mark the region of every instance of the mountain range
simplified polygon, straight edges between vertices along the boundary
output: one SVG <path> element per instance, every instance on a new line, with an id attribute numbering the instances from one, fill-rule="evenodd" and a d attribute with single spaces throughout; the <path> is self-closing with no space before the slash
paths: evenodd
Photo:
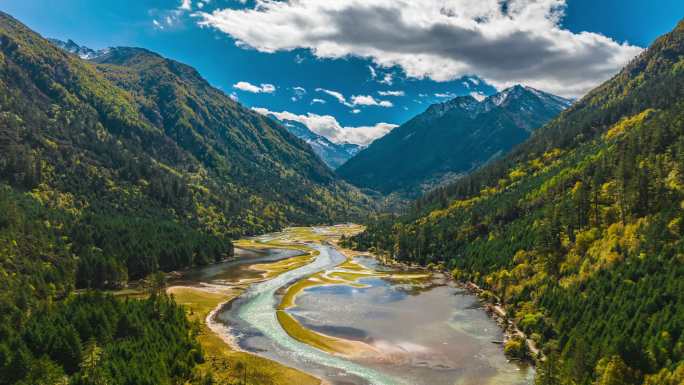
<path id="1" fill-rule="evenodd" d="M 471 96 L 460 96 L 446 102 L 432 105 L 424 112 L 377 140 L 337 170 L 338 174 L 356 186 L 373 189 L 386 194 L 398 192 L 406 196 L 413 197 L 465 174 L 500 156 L 529 137 L 534 130 L 553 118 L 570 105 L 572 101 L 531 88 L 517 85 L 479 101 Z"/>
<path id="2" fill-rule="evenodd" d="M 64 41 L 59 39 L 51 38 L 46 38 L 49 42 L 65 51 L 76 55 L 83 59 L 87 60 L 91 60 L 109 52 L 109 48 L 98 50 L 94 50 L 85 46 L 81 46 L 77 44 L 77 43 L 70 39 Z"/>
<path id="3" fill-rule="evenodd" d="M 291 120 L 283 120 L 279 119 L 273 115 L 268 116 L 275 120 L 290 131 L 294 135 L 308 143 L 314 151 L 331 169 L 335 169 L 355 155 L 362 147 L 351 143 L 345 143 L 339 144 L 333 142 L 321 135 L 316 134 L 307 127 L 299 122 Z M 112 48 L 107 48 L 98 50 L 94 50 L 88 47 L 80 45 L 70 39 L 66 41 L 52 38 L 47 38 L 51 43 L 65 51 L 76 55 L 83 59 L 98 62 L 102 62 L 107 60 L 107 58 L 117 54 L 112 52 Z"/>
<path id="4" fill-rule="evenodd" d="M 273 115 L 268 116 L 275 120 L 288 129 L 289 132 L 308 143 L 316 154 L 332 169 L 336 169 L 358 153 L 364 147 L 359 145 L 351 143 L 335 143 L 324 136 L 317 134 L 312 131 L 305 125 L 297 121 L 284 119 L 279 119 Z"/>
<path id="5" fill-rule="evenodd" d="M 375 189 L 387 195 L 398 190 L 408 196 L 413 196 L 417 193 L 427 191 L 479 166 L 489 159 L 503 154 L 513 146 L 521 142 L 534 130 L 571 104 L 570 100 L 530 88 L 518 85 L 504 90 L 481 101 L 477 101 L 471 96 L 461 96 L 446 102 L 430 106 L 427 110 L 395 131 L 403 136 L 402 145 L 412 148 L 416 152 L 415 165 L 399 169 L 399 173 L 393 173 L 398 183 L 409 183 L 406 187 L 397 185 L 385 188 L 394 182 L 380 171 L 367 165 L 369 161 L 380 160 L 388 169 L 393 170 L 393 162 L 400 159 L 406 161 L 405 157 L 392 158 L 392 154 L 398 154 L 402 150 L 392 143 L 391 136 L 383 142 L 379 142 L 370 150 L 339 171 L 342 176 L 360 187 Z M 326 165 L 335 170 L 357 155 L 365 147 L 349 143 L 335 143 L 324 136 L 315 133 L 302 123 L 287 119 L 279 119 L 273 114 L 268 116 L 297 137 L 305 141 Z M 96 50 L 78 44 L 72 40 L 47 39 L 62 50 L 76 55 L 83 59 L 98 63 L 106 63 L 109 58 L 119 55 L 125 47 Z M 436 152 L 434 144 L 443 143 L 447 146 L 483 149 L 472 154 L 462 154 L 462 159 L 455 160 Z M 377 179 L 371 176 L 379 172 L 383 182 L 375 183 L 367 180 Z M 458 121 L 457 115 L 464 114 L 471 122 Z M 367 170 L 365 175 L 355 175 L 357 169 Z M 426 169 L 418 165 L 430 162 L 434 164 Z M 421 143 L 414 137 L 420 130 Z M 421 155 L 419 148 L 431 149 Z M 448 126 L 451 132 L 446 135 L 443 131 Z M 416 180 L 412 180 L 411 173 L 418 176 Z"/>
<path id="6" fill-rule="evenodd" d="M 369 212 L 368 199 L 355 188 L 337 178 L 308 145 L 279 124 L 243 106 L 209 84 L 193 68 L 144 49 L 123 47 L 94 51 L 70 42 L 48 41 L 6 13 L 0 12 L 0 278 L 0 384 L 209 384 L 197 367 L 205 358 L 197 339 L 198 327 L 192 325 L 185 310 L 163 291 L 166 272 L 223 261 L 233 256 L 233 239 L 248 234 L 260 234 L 294 224 L 342 222 Z M 143 285 L 157 281 L 147 300 L 120 300 L 97 289 L 121 289 L 133 281 Z"/>

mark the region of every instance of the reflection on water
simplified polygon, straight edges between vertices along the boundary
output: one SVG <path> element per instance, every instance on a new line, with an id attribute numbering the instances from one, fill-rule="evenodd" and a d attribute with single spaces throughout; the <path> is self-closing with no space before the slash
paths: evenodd
<path id="1" fill-rule="evenodd" d="M 368 366 L 352 362 L 342 358 L 328 354 L 291 338 L 282 328 L 276 318 L 277 292 L 291 283 L 315 273 L 329 269 L 344 262 L 345 258 L 332 247 L 320 245 L 309 245 L 320 252 L 313 262 L 304 266 L 284 273 L 272 279 L 252 285 L 245 293 L 233 301 L 232 306 L 219 313 L 218 319 L 228 324 L 237 342 L 243 349 L 254 352 L 293 367 L 298 368 L 321 377 L 336 385 L 349 384 L 398 385 L 408 383 L 373 369 Z"/>
<path id="2" fill-rule="evenodd" d="M 508 363 L 499 346 L 491 342 L 503 339 L 501 331 L 480 307 L 475 297 L 457 288 L 437 282 L 421 285 L 421 290 L 411 289 L 411 285 L 394 283 L 389 280 L 372 278 L 361 280 L 370 287 L 364 288 L 355 288 L 347 286 L 318 286 L 306 290 L 297 298 L 296 307 L 290 312 L 304 325 L 319 332 L 338 337 L 368 342 L 390 356 L 390 361 L 365 363 L 376 369 L 404 379 L 413 384 L 478 384 L 531 384 L 532 370 Z"/>
<path id="3" fill-rule="evenodd" d="M 248 267 L 258 263 L 273 262 L 293 257 L 301 254 L 301 252 L 295 250 L 279 249 L 268 249 L 252 250 L 235 248 L 235 258 L 231 260 L 192 269 L 183 274 L 183 278 L 174 284 L 205 282 L 206 283 L 229 283 L 245 279 L 251 279 L 260 277 L 262 273 Z"/>
<path id="4" fill-rule="evenodd" d="M 230 326 L 242 348 L 309 372 L 336 384 L 495 385 L 524 385 L 532 383 L 533 370 L 507 362 L 500 346 L 491 342 L 502 340 L 501 331 L 480 307 L 475 297 L 446 283 L 442 276 L 415 284 L 380 278 L 368 278 L 361 281 L 369 287 L 359 288 L 340 285 L 312 287 L 301 293 L 290 313 L 306 327 L 328 335 L 366 342 L 382 352 L 382 359 L 351 361 L 325 353 L 294 340 L 283 331 L 274 316 L 280 290 L 297 280 L 319 271 L 328 270 L 343 262 L 344 258 L 331 247 L 315 245 L 322 252 L 313 263 L 253 286 L 221 313 L 218 318 Z M 189 280 L 212 282 L 251 278 L 255 272 L 245 268 L 248 264 L 283 259 L 296 253 L 284 250 L 266 250 L 260 253 L 244 251 L 240 262 L 230 262 L 198 269 L 187 276 Z M 376 270 L 387 269 L 368 258 L 357 258 L 359 262 Z"/>

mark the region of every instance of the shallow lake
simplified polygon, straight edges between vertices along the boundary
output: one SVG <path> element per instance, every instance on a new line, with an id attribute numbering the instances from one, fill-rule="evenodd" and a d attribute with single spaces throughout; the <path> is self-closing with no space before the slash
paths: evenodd
<path id="1" fill-rule="evenodd" d="M 306 289 L 296 298 L 296 306 L 288 310 L 304 327 L 332 336 L 365 342 L 382 353 L 378 359 L 368 358 L 348 359 L 326 353 L 293 339 L 279 326 L 275 310 L 283 290 L 294 282 L 317 272 L 332 269 L 346 259 L 331 246 L 313 245 L 321 253 L 311 264 L 286 272 L 273 279 L 255 284 L 220 313 L 219 320 L 226 323 L 241 348 L 308 372 L 335 384 L 487 385 L 524 385 L 533 383 L 533 369 L 507 361 L 501 346 L 492 342 L 503 340 L 502 333 L 494 321 L 487 316 L 475 297 L 452 285 L 439 276 L 416 283 L 403 283 L 380 278 L 365 278 L 360 281 L 367 287 L 359 288 L 343 285 L 317 286 Z M 200 269 L 188 278 L 205 282 L 221 282 L 254 277 L 254 271 L 245 268 L 246 264 L 282 259 L 293 253 L 270 249 L 256 254 L 245 253 L 243 261 L 216 265 Z M 357 257 L 357 261 L 376 270 L 382 269 L 371 258 Z"/>

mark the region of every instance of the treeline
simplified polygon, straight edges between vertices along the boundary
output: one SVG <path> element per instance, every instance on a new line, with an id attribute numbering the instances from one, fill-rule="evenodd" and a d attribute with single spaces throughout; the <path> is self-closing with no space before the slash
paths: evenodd
<path id="1" fill-rule="evenodd" d="M 193 371 L 195 365 L 203 360 L 202 351 L 195 338 L 196 329 L 188 322 L 183 309 L 164 295 L 153 296 L 146 300 L 118 300 L 110 296 L 93 292 L 72 297 L 53 303 L 43 302 L 24 320 L 20 320 L 22 328 L 7 330 L 7 323 L 3 323 L 2 338 L 0 345 L 0 384 L 59 384 L 92 385 L 106 384 L 167 385 L 202 381 Z"/>
<path id="2" fill-rule="evenodd" d="M 537 384 L 573 384 L 678 385 L 684 381 L 684 130 L 684 22 L 673 32 L 663 37 L 612 80 L 595 90 L 507 157 L 446 188 L 437 191 L 417 202 L 411 213 L 394 221 L 389 216 L 370 223 L 366 232 L 346 241 L 349 246 L 390 254 L 399 259 L 413 262 L 443 264 L 457 279 L 474 281 L 490 292 L 490 298 L 505 305 L 509 317 L 534 340 L 542 346 L 545 358 L 538 367 Z"/>
<path id="3" fill-rule="evenodd" d="M 0 302 L 0 384 L 76 384 L 80 385 L 109 384 L 173 384 L 203 381 L 192 372 L 196 364 L 202 361 L 202 354 L 194 336 L 196 328 L 187 321 L 184 310 L 160 291 L 156 291 L 148 300 L 119 300 L 111 296 L 90 292 L 74 294 L 74 288 L 87 258 L 78 254 L 66 223 L 61 221 L 66 214 L 46 208 L 34 199 L 3 185 L 0 189 Z"/>
<path id="4" fill-rule="evenodd" d="M 20 191 L 0 183 L 0 203 L 6 210 L 0 214 L 0 220 L 10 223 L 22 222 L 21 214 L 41 218 L 42 223 L 34 222 L 29 229 L 35 238 L 49 236 L 59 240 L 59 244 L 67 244 L 69 254 L 74 256 L 76 268 L 76 288 L 120 288 L 130 280 L 138 280 L 158 271 L 170 271 L 219 261 L 233 254 L 232 242 L 228 236 L 198 230 L 201 226 L 192 227 L 186 224 L 176 222 L 163 216 L 138 217 L 133 214 L 126 215 L 90 207 L 85 209 L 73 207 L 73 195 L 52 191 L 48 192 L 35 190 L 24 197 Z M 12 239 L 19 244 L 22 240 Z"/>
<path id="5" fill-rule="evenodd" d="M 166 271 L 217 262 L 233 254 L 232 245 L 229 239 L 215 236 L 170 221 L 122 216 L 112 217 L 92 216 L 76 222 L 70 232 L 70 238 L 73 242 L 73 250 L 79 257 L 77 280 L 77 287 L 96 288 L 104 288 L 126 282 L 126 279 L 139 279 L 157 271 Z"/>

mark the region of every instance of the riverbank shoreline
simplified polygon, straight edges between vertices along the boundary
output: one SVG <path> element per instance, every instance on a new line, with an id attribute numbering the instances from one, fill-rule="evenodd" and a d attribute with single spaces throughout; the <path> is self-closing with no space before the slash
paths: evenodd
<path id="1" fill-rule="evenodd" d="M 235 280 L 221 284 L 212 284 L 199 280 L 194 284 L 188 284 L 185 277 L 194 268 L 166 273 L 171 282 L 165 292 L 173 296 L 177 303 L 186 307 L 189 318 L 199 324 L 200 332 L 198 339 L 207 357 L 206 363 L 202 365 L 202 371 L 209 372 L 219 381 L 232 381 L 244 375 L 240 370 L 245 370 L 261 377 L 267 376 L 269 383 L 276 385 L 289 385 L 293 383 L 305 385 L 330 385 L 327 381 L 316 376 L 244 350 L 237 343 L 230 326 L 218 320 L 218 315 L 253 284 L 270 279 L 282 273 L 309 263 L 316 257 L 316 251 L 304 244 L 284 243 L 280 240 L 260 241 L 256 238 L 235 241 L 236 249 L 262 254 L 275 250 L 296 250 L 297 254 L 273 261 L 251 261 L 251 257 L 242 258 L 235 256 L 211 263 L 206 266 L 214 266 L 219 264 L 243 261 L 247 269 L 262 273 L 259 278 Z M 137 287 L 143 287 L 140 282 Z"/>
<path id="2" fill-rule="evenodd" d="M 505 307 L 499 302 L 493 304 L 489 303 L 484 293 L 486 291 L 471 281 L 462 282 L 451 278 L 460 287 L 472 294 L 478 297 L 487 314 L 494 319 L 504 332 L 504 339 L 502 342 L 502 346 L 509 340 L 516 337 L 522 338 L 525 342 L 529 353 L 527 358 L 523 361 L 536 367 L 537 360 L 543 360 L 543 356 L 541 355 L 541 351 L 534 341 L 529 338 L 523 331 L 518 328 L 516 323 L 507 316 Z"/>
<path id="3" fill-rule="evenodd" d="M 505 307 L 498 301 L 493 304 L 489 302 L 484 290 L 474 283 L 470 281 L 462 281 L 455 279 L 451 273 L 447 270 L 439 269 L 431 269 L 425 266 L 409 265 L 390 257 L 379 256 L 369 251 L 357 251 L 350 249 L 345 249 L 352 253 L 369 256 L 385 266 L 391 268 L 399 267 L 405 270 L 423 269 L 424 270 L 437 272 L 443 274 L 446 280 L 453 283 L 458 287 L 477 297 L 484 310 L 497 324 L 501 329 L 504 337 L 503 341 L 490 341 L 502 346 L 502 350 L 506 342 L 516 337 L 522 338 L 527 346 L 529 353 L 527 358 L 523 360 L 512 358 L 509 359 L 523 362 L 532 366 L 536 366 L 539 360 L 543 360 L 543 354 L 535 342 L 528 337 L 523 331 L 519 329 L 515 322 L 507 316 Z"/>
<path id="4" fill-rule="evenodd" d="M 259 373 L 265 373 L 271 377 L 269 383 L 276 385 L 289 385 L 294 383 L 305 385 L 332 385 L 325 380 L 314 375 L 247 351 L 239 346 L 230 327 L 217 319 L 218 315 L 252 285 L 271 279 L 283 273 L 311 263 L 319 253 L 306 242 L 306 238 L 311 238 L 312 242 L 321 241 L 328 236 L 318 235 L 309 228 L 292 228 L 296 236 L 290 239 L 282 236 L 277 236 L 271 239 L 260 239 L 256 237 L 234 241 L 235 248 L 260 254 L 275 250 L 295 250 L 297 254 L 273 261 L 252 261 L 248 258 L 243 259 L 247 269 L 262 273 L 259 278 L 244 280 L 240 279 L 222 284 L 212 284 L 200 281 L 189 285 L 185 277 L 191 269 L 166 273 L 172 282 L 167 289 L 167 293 L 174 296 L 177 302 L 188 309 L 188 317 L 198 322 L 202 331 L 198 339 L 207 353 L 212 372 L 220 379 L 229 380 L 236 378 L 236 367 L 257 368 Z M 208 266 L 241 261 L 238 255 L 215 262 L 211 262 Z M 347 232 L 360 232 L 361 226 L 348 226 Z"/>
<path id="5" fill-rule="evenodd" d="M 199 333 L 197 337 L 204 352 L 205 362 L 200 365 L 200 371 L 205 374 L 210 373 L 220 383 L 238 380 L 246 373 L 267 378 L 273 385 L 290 385 L 294 383 L 305 385 L 326 385 L 323 380 L 305 372 L 283 365 L 279 363 L 242 350 L 232 338 L 228 326 L 216 321 L 215 317 L 225 306 L 244 292 L 244 288 L 231 287 L 219 288 L 203 286 L 179 286 L 167 287 L 167 293 L 173 296 L 177 303 L 186 307 L 189 320 L 199 323 Z"/>

